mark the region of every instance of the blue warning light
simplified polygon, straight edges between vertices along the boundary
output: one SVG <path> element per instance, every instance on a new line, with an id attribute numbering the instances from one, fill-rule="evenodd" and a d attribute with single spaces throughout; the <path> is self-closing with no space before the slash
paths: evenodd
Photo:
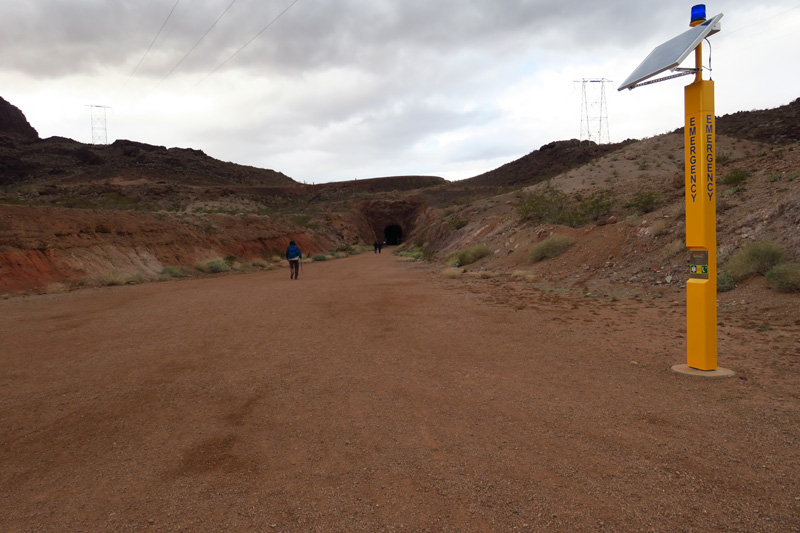
<path id="1" fill-rule="evenodd" d="M 691 7 L 691 19 L 690 23 L 701 22 L 706 21 L 706 8 L 705 4 L 699 4 Z"/>

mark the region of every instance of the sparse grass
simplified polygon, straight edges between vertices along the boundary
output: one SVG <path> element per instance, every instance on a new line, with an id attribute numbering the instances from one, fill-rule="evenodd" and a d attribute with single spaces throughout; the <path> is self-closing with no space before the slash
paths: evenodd
<path id="1" fill-rule="evenodd" d="M 775 266 L 766 273 L 766 278 L 773 287 L 780 292 L 791 293 L 800 292 L 800 264 L 796 263 L 786 263 Z"/>
<path id="2" fill-rule="evenodd" d="M 723 270 L 731 275 L 735 281 L 741 281 L 755 275 L 764 275 L 779 263 L 783 255 L 783 251 L 779 245 L 775 243 L 766 241 L 757 241 L 749 243 L 744 246 L 726 261 Z"/>
<path id="3" fill-rule="evenodd" d="M 633 199 L 626 203 L 625 203 L 623 207 L 634 209 L 638 214 L 643 214 L 651 212 L 658 207 L 658 198 L 655 192 L 651 191 L 647 191 L 636 194 Z"/>
<path id="4" fill-rule="evenodd" d="M 716 163 L 720 165 L 722 165 L 726 164 L 732 160 L 730 153 L 723 152 L 716 155 Z"/>
<path id="5" fill-rule="evenodd" d="M 196 267 L 199 271 L 207 273 L 217 273 L 226 272 L 230 270 L 231 266 L 227 264 L 224 260 L 220 259 L 216 259 L 205 263 L 196 265 Z"/>
<path id="6" fill-rule="evenodd" d="M 147 277 L 144 273 L 140 272 L 138 272 L 129 278 L 126 283 L 140 284 L 145 282 L 147 281 Z"/>
<path id="7" fill-rule="evenodd" d="M 338 246 L 332 251 L 335 258 L 337 253 L 341 254 L 345 257 L 351 255 L 355 255 L 360 253 L 360 247 L 357 245 L 353 245 L 343 244 Z"/>
<path id="8" fill-rule="evenodd" d="M 328 257 L 324 254 L 314 254 L 311 258 L 312 261 L 316 262 L 323 261 L 327 261 Z"/>
<path id="9" fill-rule="evenodd" d="M 535 263 L 548 258 L 553 258 L 561 255 L 574 243 L 574 239 L 567 236 L 553 236 L 540 243 L 531 249 L 529 253 L 529 262 Z"/>
<path id="10" fill-rule="evenodd" d="M 117 269 L 113 269 L 103 275 L 101 282 L 104 285 L 109 286 L 113 286 L 124 285 L 128 279 L 128 275 L 124 272 Z"/>
<path id="11" fill-rule="evenodd" d="M 160 274 L 158 279 L 161 281 L 169 280 L 175 278 L 180 278 L 188 276 L 184 271 L 177 267 L 171 266 L 165 266 L 162 270 Z"/>
<path id="12" fill-rule="evenodd" d="M 727 173 L 720 181 L 723 184 L 733 186 L 738 186 L 743 184 L 748 178 L 752 176 L 752 172 L 744 169 L 736 168 Z"/>
<path id="13" fill-rule="evenodd" d="M 423 250 L 421 259 L 425 261 L 434 261 L 438 252 L 437 250 L 426 249 L 424 250 Z"/>
<path id="14" fill-rule="evenodd" d="M 454 279 L 462 277 L 464 270 L 460 268 L 451 267 L 444 269 L 441 273 L 442 276 L 449 279 Z"/>
<path id="15" fill-rule="evenodd" d="M 250 263 L 252 267 L 262 269 L 269 269 L 269 267 L 274 266 L 269 263 L 269 262 L 262 258 L 254 258 Z"/>
<path id="16" fill-rule="evenodd" d="M 64 293 L 69 291 L 69 287 L 62 283 L 57 282 L 53 282 L 46 285 L 45 290 L 45 294 L 59 294 Z"/>
<path id="17" fill-rule="evenodd" d="M 735 289 L 735 281 L 732 275 L 727 272 L 723 271 L 718 273 L 717 280 L 717 292 L 726 292 Z"/>
<path id="18" fill-rule="evenodd" d="M 309 229 L 319 229 L 319 224 L 311 220 L 310 216 L 306 215 L 296 215 L 289 220 L 295 224 L 305 227 Z"/>
<path id="19" fill-rule="evenodd" d="M 490 271 L 482 270 L 477 271 L 473 271 L 464 273 L 469 277 L 481 279 L 492 279 L 497 277 L 497 273 Z"/>
<path id="20" fill-rule="evenodd" d="M 746 190 L 746 189 L 743 184 L 727 188 L 722 191 L 722 195 L 727 196 L 733 195 L 737 194 Z"/>
<path id="21" fill-rule="evenodd" d="M 462 267 L 473 263 L 484 257 L 488 256 L 492 253 L 486 244 L 482 244 L 480 245 L 476 245 L 458 252 L 450 256 L 449 261 L 449 267 Z"/>

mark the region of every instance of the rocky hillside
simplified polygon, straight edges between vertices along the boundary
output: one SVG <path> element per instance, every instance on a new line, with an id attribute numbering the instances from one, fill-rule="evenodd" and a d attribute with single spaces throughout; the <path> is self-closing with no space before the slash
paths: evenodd
<path id="1" fill-rule="evenodd" d="M 38 133 L 28 122 L 21 110 L 0 97 L 0 138 L 5 138 L 7 143 L 9 139 L 15 139 L 23 141 L 34 141 L 39 139 Z"/>
<path id="2" fill-rule="evenodd" d="M 473 244 L 487 244 L 493 253 L 468 268 L 476 272 L 523 272 L 543 282 L 590 287 L 610 286 L 668 290 L 685 279 L 686 256 L 683 241 L 683 139 L 680 133 L 604 146 L 572 140 L 551 143 L 496 170 L 453 184 L 432 176 L 381 178 L 309 186 L 301 184 L 279 172 L 220 162 L 196 150 L 159 147 L 123 140 L 107 146 L 92 146 L 57 137 L 41 140 L 19 110 L 3 100 L 0 104 L 0 291 L 45 290 L 49 283 L 97 283 L 110 269 L 153 280 L 166 265 L 193 271 L 195 264 L 227 256 L 232 263 L 268 265 L 290 238 L 300 241 L 308 253 L 325 252 L 386 237 L 423 244 L 427 255 L 445 264 L 450 254 Z M 736 170 L 748 174 L 741 184 L 719 187 L 720 262 L 748 241 L 770 239 L 782 244 L 789 260 L 800 257 L 797 101 L 774 110 L 740 113 L 719 118 L 718 164 L 718 180 Z M 534 194 L 558 195 L 559 206 L 575 215 L 568 220 L 550 221 L 520 216 L 519 203 Z M 549 235 L 564 233 L 577 241 L 564 257 L 531 265 L 527 251 Z"/>

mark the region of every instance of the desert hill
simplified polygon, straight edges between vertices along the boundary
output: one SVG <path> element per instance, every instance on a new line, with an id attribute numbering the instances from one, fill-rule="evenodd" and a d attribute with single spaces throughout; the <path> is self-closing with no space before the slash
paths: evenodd
<path id="1" fill-rule="evenodd" d="M 305 186 L 279 172 L 217 161 L 198 150 L 159 147 L 122 139 L 108 146 L 85 145 L 65 138 L 40 139 L 20 111 L 4 100 L 0 104 L 0 291 L 37 290 L 100 283 L 107 272 L 119 271 L 136 280 L 156 279 L 165 266 L 179 267 L 196 274 L 195 265 L 224 257 L 236 268 L 265 268 L 275 264 L 287 240 L 296 239 L 309 254 L 345 250 L 386 237 L 415 246 L 415 253 L 440 265 L 448 263 L 451 254 L 471 245 L 486 244 L 492 253 L 463 270 L 489 276 L 522 272 L 539 283 L 562 285 L 595 293 L 667 294 L 685 279 L 686 254 L 683 244 L 683 137 L 679 130 L 672 134 L 602 146 L 574 140 L 552 142 L 518 159 L 474 178 L 451 183 L 434 176 L 403 176 Z M 750 240 L 773 240 L 783 246 L 787 261 L 800 258 L 800 206 L 797 115 L 800 99 L 774 110 L 735 113 L 718 118 L 718 180 L 735 170 L 747 176 L 739 184 L 719 186 L 720 263 Z M 535 264 L 528 262 L 529 249 L 554 234 L 570 235 L 576 243 L 564 256 Z M 571 216 L 551 220 L 521 214 L 520 206 L 537 194 L 558 199 L 560 209 Z"/>

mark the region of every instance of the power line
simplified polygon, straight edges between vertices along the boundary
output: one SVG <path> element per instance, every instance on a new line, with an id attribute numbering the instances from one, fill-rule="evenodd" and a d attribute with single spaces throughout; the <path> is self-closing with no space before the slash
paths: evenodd
<path id="1" fill-rule="evenodd" d="M 176 1 L 163 23 L 144 54 L 137 64 L 133 71 L 118 92 L 118 93 L 122 91 L 128 83 L 133 77 L 141 65 L 145 58 L 151 50 L 156 41 L 162 32 L 167 23 L 171 17 L 177 6 L 180 2 L 180 0 L 176 0 Z"/>
<path id="2" fill-rule="evenodd" d="M 205 38 L 230 9 L 235 4 L 237 0 L 232 0 L 231 2 L 222 13 L 191 48 L 172 68 L 158 83 L 153 89 L 154 90 L 170 76 Z"/>
<path id="3" fill-rule="evenodd" d="M 219 65 L 210 72 L 192 87 L 197 87 L 236 56 L 270 27 L 300 0 L 294 0 L 291 4 L 273 19 L 268 24 L 236 51 Z"/>
<path id="4" fill-rule="evenodd" d="M 760 25 L 765 22 L 771 19 L 781 16 L 785 15 L 785 14 L 800 8 L 800 5 L 793 7 L 788 9 L 780 13 L 755 21 L 750 24 L 728 31 L 723 32 L 714 40 L 717 42 L 726 40 L 731 35 L 745 29 L 755 26 Z"/>

